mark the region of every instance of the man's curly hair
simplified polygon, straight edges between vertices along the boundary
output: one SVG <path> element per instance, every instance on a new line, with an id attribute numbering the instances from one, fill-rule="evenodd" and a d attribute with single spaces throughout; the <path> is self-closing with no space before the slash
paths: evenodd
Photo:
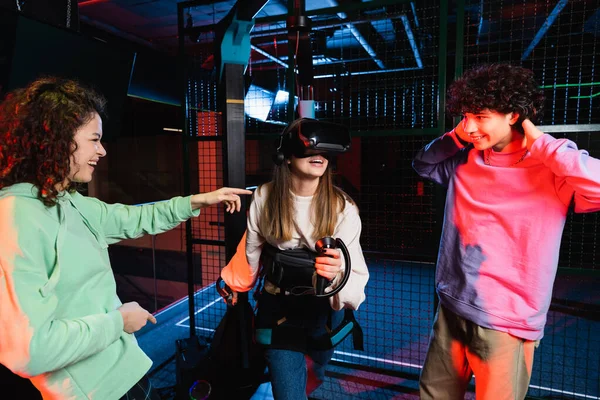
<path id="1" fill-rule="evenodd" d="M 460 78 L 453 82 L 449 87 L 447 99 L 447 111 L 455 117 L 467 113 L 477 113 L 486 109 L 504 114 L 515 112 L 520 114 L 517 126 L 526 118 L 530 119 L 533 123 L 537 123 L 542 114 L 544 99 L 544 94 L 536 82 L 532 71 L 523 67 L 500 63 L 498 64 L 485 64 L 468 71 Z"/>
<path id="2" fill-rule="evenodd" d="M 10 92 L 0 105 L 0 189 L 18 183 L 30 183 L 38 188 L 40 200 L 47 206 L 55 206 L 58 193 L 56 186 L 66 181 L 70 171 L 70 159 L 76 148 L 74 137 L 77 130 L 91 120 L 95 114 L 104 115 L 106 101 L 103 96 L 74 80 L 51 77 L 37 79 L 26 87 Z M 74 191 L 74 183 L 69 183 L 65 190 Z"/>

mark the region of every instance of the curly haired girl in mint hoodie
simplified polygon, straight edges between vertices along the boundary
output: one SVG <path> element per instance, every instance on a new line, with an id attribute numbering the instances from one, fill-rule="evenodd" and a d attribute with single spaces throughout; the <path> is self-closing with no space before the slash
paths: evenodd
<path id="1" fill-rule="evenodd" d="M 100 95 L 74 81 L 51 78 L 43 78 L 9 94 L 0 106 L 0 247 L 0 363 L 22 377 L 29 378 L 45 399 L 121 399 L 143 392 L 146 399 L 160 399 L 145 376 L 152 362 L 139 347 L 133 334 L 155 318 L 135 302 L 122 304 L 118 297 L 107 250 L 108 245 L 124 239 L 165 232 L 198 213 L 200 208 L 223 202 L 229 212 L 240 211 L 240 194 L 252 193 L 242 189 L 228 188 L 139 207 L 105 203 L 96 199 L 83 196 L 75 191 L 76 184 L 90 182 L 96 165 L 107 153 L 101 143 L 104 100 Z"/>

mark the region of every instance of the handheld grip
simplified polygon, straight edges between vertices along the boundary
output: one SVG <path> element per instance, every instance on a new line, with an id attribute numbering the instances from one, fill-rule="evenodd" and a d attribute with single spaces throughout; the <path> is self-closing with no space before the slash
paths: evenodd
<path id="1" fill-rule="evenodd" d="M 331 248 L 336 249 L 336 240 L 331 237 L 324 237 L 320 239 L 315 243 L 315 248 L 318 253 L 324 253 L 326 249 Z M 325 288 L 328 286 L 329 282 L 326 278 L 322 276 L 317 274 L 316 280 L 315 293 L 317 295 L 325 295 Z"/>
<path id="2" fill-rule="evenodd" d="M 228 305 L 232 305 L 233 293 L 229 287 L 225 284 L 222 288 L 221 285 L 222 281 L 224 283 L 223 279 L 219 276 L 219 277 L 216 282 L 215 286 L 217 291 L 226 302 Z"/>

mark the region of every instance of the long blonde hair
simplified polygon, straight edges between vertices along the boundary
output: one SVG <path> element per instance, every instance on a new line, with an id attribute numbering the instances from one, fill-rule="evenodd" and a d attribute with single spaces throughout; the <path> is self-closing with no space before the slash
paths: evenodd
<path id="1" fill-rule="evenodd" d="M 294 216 L 295 212 L 292 191 L 292 174 L 288 164 L 286 162 L 275 166 L 272 181 L 259 187 L 259 191 L 266 186 L 268 192 L 264 207 L 258 221 L 258 227 L 265 238 L 277 241 L 286 241 L 291 240 L 294 229 Z M 328 165 L 324 174 L 319 179 L 319 183 L 311 204 L 311 221 L 315 227 L 313 236 L 315 240 L 325 236 L 332 236 L 336 227 L 338 216 L 345 208 L 346 199 L 353 204 L 352 200 L 345 192 L 333 185 L 333 175 Z"/>

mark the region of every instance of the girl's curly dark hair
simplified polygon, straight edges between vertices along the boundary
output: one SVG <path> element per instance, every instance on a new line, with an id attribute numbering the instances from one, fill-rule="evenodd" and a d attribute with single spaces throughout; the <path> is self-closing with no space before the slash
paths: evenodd
<path id="1" fill-rule="evenodd" d="M 467 113 L 476 113 L 486 109 L 504 114 L 514 112 L 519 113 L 520 117 L 517 126 L 527 117 L 535 124 L 540 118 L 543 110 L 544 94 L 536 82 L 532 71 L 523 67 L 500 63 L 498 64 L 485 64 L 468 71 L 460 78 L 450 85 L 447 98 L 447 111 L 455 117 Z"/>
<path id="2" fill-rule="evenodd" d="M 45 77 L 32 82 L 28 86 L 9 93 L 0 105 L 0 189 L 14 184 L 27 182 L 37 187 L 39 199 L 47 206 L 55 206 L 58 193 L 56 185 L 65 182 L 70 172 L 70 159 L 76 148 L 74 137 L 77 130 L 91 120 L 95 114 L 104 115 L 106 101 L 100 94 L 76 81 L 53 77 Z M 69 183 L 65 190 L 74 191 L 74 183 Z"/>

